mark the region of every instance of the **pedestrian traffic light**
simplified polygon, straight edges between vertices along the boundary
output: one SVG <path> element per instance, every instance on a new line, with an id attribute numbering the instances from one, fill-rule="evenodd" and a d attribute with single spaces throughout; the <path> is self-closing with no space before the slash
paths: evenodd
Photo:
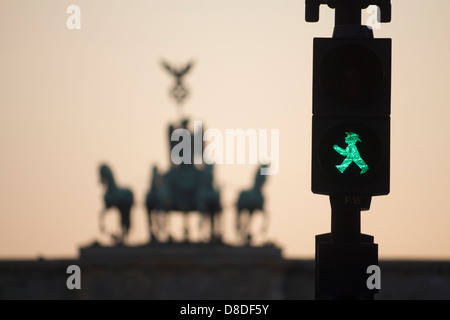
<path id="1" fill-rule="evenodd" d="M 313 69 L 312 182 L 312 192 L 320 194 L 336 194 L 340 193 L 374 195 L 385 195 L 389 193 L 390 159 L 390 108 L 391 68 L 391 39 L 355 38 L 314 38 Z"/>
<path id="2" fill-rule="evenodd" d="M 331 213 L 331 233 L 316 235 L 315 272 L 315 299 L 373 299 L 376 292 L 367 283 L 367 270 L 378 265 L 378 246 L 371 235 L 361 234 L 361 211 L 369 210 L 372 196 L 377 195 L 385 195 L 389 193 L 390 147 L 390 99 L 391 77 L 391 39 L 374 39 L 372 30 L 361 24 L 361 10 L 375 4 L 380 10 L 378 22 L 391 22 L 391 0 L 306 0 L 306 22 L 317 22 L 319 18 L 319 8 L 322 3 L 335 10 L 335 25 L 332 38 L 315 38 L 313 58 L 313 112 L 312 135 L 312 189 L 314 193 L 330 195 Z"/>

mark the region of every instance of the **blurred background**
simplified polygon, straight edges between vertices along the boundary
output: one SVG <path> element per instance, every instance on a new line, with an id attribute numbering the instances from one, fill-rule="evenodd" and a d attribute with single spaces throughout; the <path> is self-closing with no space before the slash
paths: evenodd
<path id="1" fill-rule="evenodd" d="M 155 164 L 165 171 L 169 168 L 168 124 L 179 119 L 174 101 L 168 96 L 174 80 L 160 65 L 161 58 L 176 66 L 182 66 L 192 59 L 195 65 L 184 80 L 191 93 L 183 107 L 183 114 L 193 120 L 203 121 L 205 129 L 280 129 L 279 172 L 269 177 L 264 187 L 270 220 L 268 235 L 256 242 L 271 241 L 282 247 L 285 258 L 314 258 L 314 235 L 330 231 L 330 207 L 328 198 L 310 192 L 312 89 L 312 37 L 331 37 L 335 12 L 322 5 L 320 23 L 311 24 L 304 21 L 304 0 L 135 0 L 59 1 L 1 0 L 0 8 L 0 258 L 75 257 L 79 247 L 96 241 L 109 241 L 99 232 L 98 217 L 103 205 L 103 192 L 98 173 L 98 166 L 105 161 L 111 166 L 118 184 L 133 189 L 136 201 L 132 214 L 130 244 L 141 244 L 148 240 L 144 198 L 150 186 L 151 167 Z M 393 38 L 391 164 L 391 195 L 373 198 L 371 210 L 362 214 L 362 232 L 376 236 L 380 259 L 450 259 L 450 203 L 445 201 L 450 191 L 450 107 L 450 24 L 448 17 L 450 1 L 394 1 L 392 22 L 374 31 L 376 37 Z M 223 192 L 225 242 L 233 244 L 235 240 L 233 205 L 240 190 L 252 186 L 256 165 L 215 165 L 215 180 Z M 68 30 L 66 8 L 73 3 L 81 8 L 81 30 Z M 110 212 L 105 225 L 110 230 L 118 229 L 119 214 Z M 182 234 L 181 216 L 174 216 L 172 228 L 175 236 Z M 367 12 L 362 14 L 363 22 L 369 17 Z M 261 222 L 256 216 L 254 228 Z"/>

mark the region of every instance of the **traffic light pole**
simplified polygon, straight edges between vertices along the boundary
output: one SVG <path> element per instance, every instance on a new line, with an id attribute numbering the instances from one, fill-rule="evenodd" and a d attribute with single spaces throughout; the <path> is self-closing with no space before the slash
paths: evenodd
<path id="1" fill-rule="evenodd" d="M 330 116 L 348 116 L 349 112 L 356 108 L 343 109 L 342 115 L 333 110 L 322 108 L 328 108 L 329 103 L 322 99 L 322 94 L 329 94 L 325 91 L 315 92 L 313 102 L 313 193 L 329 194 L 331 207 L 331 233 L 316 235 L 316 279 L 316 299 L 329 299 L 333 300 L 348 299 L 354 300 L 373 299 L 378 290 L 367 288 L 368 266 L 378 265 L 378 245 L 374 243 L 373 236 L 361 234 L 361 211 L 369 210 L 372 196 L 387 194 L 389 186 L 382 183 L 364 191 L 353 189 L 346 184 L 341 188 L 336 187 L 336 181 L 341 181 L 346 177 L 354 177 L 355 181 L 359 181 L 367 171 L 374 170 L 370 160 L 366 163 L 356 145 L 356 141 L 368 143 L 371 139 L 369 134 L 360 138 L 355 132 L 345 130 L 347 147 L 343 148 L 333 142 L 322 142 L 327 137 L 332 137 L 336 134 L 326 132 Z M 335 10 L 335 25 L 332 38 L 347 41 L 352 44 L 336 54 L 345 61 L 335 60 L 315 72 L 315 76 L 335 75 L 334 70 L 340 70 L 338 64 L 344 61 L 353 69 L 357 64 L 348 60 L 364 53 L 365 67 L 370 69 L 360 71 L 351 69 L 349 73 L 340 73 L 345 76 L 354 74 L 355 71 L 364 75 L 371 74 L 363 71 L 370 70 L 371 53 L 358 49 L 353 50 L 357 45 L 373 38 L 373 30 L 361 24 L 361 10 L 372 4 L 380 8 L 381 14 L 378 18 L 380 22 L 389 22 L 391 18 L 391 7 L 390 0 L 306 0 L 306 22 L 317 22 L 319 18 L 319 6 L 324 3 Z M 343 104 L 352 102 L 356 82 L 348 82 L 350 87 L 343 87 L 350 96 Z M 317 46 L 318 60 L 328 58 L 320 52 L 325 48 L 323 39 Z M 326 88 L 327 82 L 314 80 L 314 90 Z M 338 154 L 347 158 L 340 164 L 330 160 Z M 327 87 L 338 98 L 335 89 L 340 82 L 336 81 Z M 360 168 L 360 172 L 356 172 L 356 165 L 344 175 L 344 173 L 353 162 Z M 388 160 L 389 154 L 387 145 L 384 153 Z M 323 172 L 325 159 L 328 170 L 334 170 Z M 378 109 L 383 117 L 385 109 Z M 331 182 L 325 181 L 328 176 L 332 177 Z M 385 173 L 389 173 L 387 164 Z M 390 88 L 390 81 L 385 83 Z M 374 80 L 373 85 L 380 84 Z M 389 125 L 385 126 L 389 133 Z M 380 125 L 380 130 L 386 128 Z M 315 68 L 320 66 L 315 64 Z"/>
<path id="2" fill-rule="evenodd" d="M 361 227 L 360 228 L 361 220 L 361 208 L 353 203 L 355 196 L 348 196 L 330 195 L 331 210 L 331 238 L 332 242 L 341 243 L 347 243 L 358 242 L 360 241 Z"/>
<path id="3" fill-rule="evenodd" d="M 329 196 L 332 210 L 331 219 L 331 233 L 324 234 L 316 236 L 316 299 L 320 300 L 324 299 L 337 300 L 343 299 L 350 300 L 372 300 L 377 291 L 369 290 L 366 285 L 367 275 L 367 266 L 378 264 L 378 246 L 374 242 L 374 238 L 369 235 L 361 234 L 361 211 L 369 210 L 372 196 L 362 195 L 356 195 L 334 194 Z"/>

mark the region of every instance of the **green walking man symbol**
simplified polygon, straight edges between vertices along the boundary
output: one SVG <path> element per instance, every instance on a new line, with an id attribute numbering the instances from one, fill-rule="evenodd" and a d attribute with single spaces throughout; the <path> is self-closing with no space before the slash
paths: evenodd
<path id="1" fill-rule="evenodd" d="M 369 167 L 361 157 L 359 153 L 358 149 L 355 142 L 361 141 L 356 133 L 350 132 L 346 132 L 345 142 L 347 143 L 347 148 L 343 149 L 336 145 L 333 146 L 334 150 L 338 152 L 341 155 L 346 157 L 340 165 L 336 165 L 336 167 L 342 174 L 353 161 L 361 170 L 360 174 L 363 174 L 369 170 Z"/>

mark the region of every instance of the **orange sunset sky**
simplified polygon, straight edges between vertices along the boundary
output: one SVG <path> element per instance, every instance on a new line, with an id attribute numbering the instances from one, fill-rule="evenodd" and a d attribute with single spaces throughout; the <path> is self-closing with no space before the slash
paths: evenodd
<path id="1" fill-rule="evenodd" d="M 291 258 L 314 258 L 314 235 L 331 231 L 329 197 L 311 194 L 312 45 L 314 37 L 328 37 L 332 34 L 334 11 L 322 5 L 320 23 L 306 23 L 304 19 L 304 0 L 72 0 L 1 0 L 0 7 L 0 258 L 76 257 L 79 248 L 96 240 L 108 243 L 108 238 L 100 233 L 98 222 L 103 193 L 98 174 L 98 165 L 104 161 L 110 163 L 119 185 L 133 189 L 136 202 L 132 215 L 131 244 L 147 242 L 147 221 L 143 203 L 150 181 L 151 165 L 156 164 L 164 171 L 169 167 L 167 124 L 177 119 L 175 104 L 168 95 L 174 79 L 158 64 L 162 58 L 180 67 L 192 59 L 196 62 L 185 80 L 192 93 L 182 109 L 192 120 L 201 120 L 208 129 L 279 129 L 280 141 L 279 172 L 268 179 L 264 187 L 270 219 L 269 235 L 256 241 L 270 240 L 282 248 L 284 256 Z M 388 37 L 393 39 L 391 136 L 391 194 L 373 198 L 371 210 L 362 214 L 362 232 L 375 236 L 381 258 L 450 259 L 450 94 L 450 1 L 392 0 L 392 22 L 375 31 L 375 37 Z M 256 165 L 216 165 L 215 181 L 223 189 L 225 241 L 232 244 L 236 241 L 233 204 L 240 189 L 251 187 Z M 81 8 L 81 30 L 68 30 L 66 8 L 74 3 Z M 117 230 L 118 215 L 112 211 L 106 218 L 108 231 Z M 175 234 L 181 235 L 181 216 L 174 215 L 172 228 Z M 257 216 L 253 222 L 256 231 L 261 221 Z M 369 17 L 366 11 L 362 16 L 363 22 Z"/>

